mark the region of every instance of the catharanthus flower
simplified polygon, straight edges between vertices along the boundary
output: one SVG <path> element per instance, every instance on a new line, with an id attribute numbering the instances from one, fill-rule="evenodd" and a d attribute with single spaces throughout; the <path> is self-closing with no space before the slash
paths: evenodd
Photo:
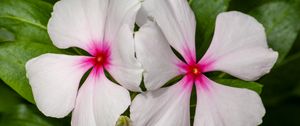
<path id="1" fill-rule="evenodd" d="M 88 52 L 91 56 L 73 56 L 58 54 L 45 54 L 31 60 L 26 65 L 27 75 L 29 79 L 37 106 L 45 115 L 53 117 L 63 117 L 69 114 L 73 109 L 72 118 L 72 126 L 114 126 L 119 116 L 127 109 L 131 102 L 129 93 L 125 88 L 135 91 L 140 91 L 139 85 L 141 80 L 142 72 L 140 64 L 136 60 L 134 54 L 134 44 L 133 31 L 136 14 L 140 7 L 140 2 L 137 0 L 63 0 L 56 3 L 54 7 L 54 11 L 48 25 L 48 32 L 55 46 L 62 49 L 73 47 L 78 47 Z M 78 94 L 77 93 L 81 79 L 86 72 L 92 70 L 83 84 L 80 88 Z M 122 87 L 118 85 L 108 79 L 104 73 L 105 69 Z"/>
<path id="2" fill-rule="evenodd" d="M 195 18 L 186 0 L 145 0 L 142 6 L 143 10 L 137 20 L 140 25 L 146 19 L 139 19 L 139 17 L 150 17 L 154 22 L 149 21 L 140 28 L 139 32 L 136 33 L 136 43 L 137 57 L 145 69 L 144 78 L 145 86 L 150 91 L 137 95 L 132 104 L 131 109 L 131 117 L 135 126 L 190 126 L 190 112 L 189 108 L 190 102 L 190 97 L 193 86 L 195 83 L 197 94 L 197 98 L 196 113 L 194 119 L 194 126 L 255 126 L 260 124 L 265 113 L 265 109 L 259 96 L 256 92 L 246 89 L 236 88 L 222 85 L 215 82 L 206 77 L 203 73 L 214 71 L 222 71 L 241 79 L 249 81 L 253 81 L 265 74 L 268 73 L 277 60 L 278 53 L 268 48 L 266 37 L 263 26 L 253 18 L 240 12 L 228 12 L 222 13 L 217 16 L 214 36 L 210 46 L 205 55 L 198 61 L 196 60 L 195 39 Z M 182 79 L 174 85 L 164 88 L 160 88 L 169 80 L 179 75 L 185 75 Z M 177 58 L 170 46 L 171 46 L 184 58 L 184 62 Z"/>

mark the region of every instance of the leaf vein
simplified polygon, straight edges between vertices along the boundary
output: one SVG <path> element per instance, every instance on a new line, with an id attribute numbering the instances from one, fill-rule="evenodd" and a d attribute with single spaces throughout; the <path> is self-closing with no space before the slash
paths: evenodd
<path id="1" fill-rule="evenodd" d="M 30 24 L 31 25 L 38 27 L 42 29 L 47 30 L 46 26 L 42 25 L 37 23 L 31 22 L 27 20 L 22 19 L 18 17 L 10 16 L 0 16 L 0 18 L 4 18 L 11 19 L 19 21 Z"/>

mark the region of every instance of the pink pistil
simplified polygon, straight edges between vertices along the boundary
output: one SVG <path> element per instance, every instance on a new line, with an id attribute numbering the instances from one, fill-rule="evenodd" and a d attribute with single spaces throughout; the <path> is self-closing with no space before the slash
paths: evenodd
<path id="1" fill-rule="evenodd" d="M 195 63 L 190 64 L 182 63 L 179 65 L 178 66 L 181 70 L 182 72 L 183 70 L 183 74 L 186 75 L 186 78 L 189 82 L 192 81 L 194 82 L 196 79 L 197 78 L 202 74 L 202 69 L 200 65 Z"/>
<path id="2" fill-rule="evenodd" d="M 205 69 L 206 65 L 203 65 L 194 63 L 190 64 L 182 63 L 181 64 L 177 66 L 180 68 L 185 77 L 184 78 L 185 82 L 186 81 L 184 86 L 185 88 L 190 87 L 194 84 L 198 84 L 197 88 L 198 87 L 201 87 L 206 90 L 208 90 L 208 86 L 209 86 L 206 80 L 206 78 L 204 74 L 203 69 Z"/>

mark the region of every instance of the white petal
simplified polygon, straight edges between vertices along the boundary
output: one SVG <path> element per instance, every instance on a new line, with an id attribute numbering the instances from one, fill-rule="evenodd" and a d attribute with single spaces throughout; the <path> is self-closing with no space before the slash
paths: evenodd
<path id="1" fill-rule="evenodd" d="M 134 45 L 133 33 L 131 30 L 128 25 L 123 25 L 118 34 L 118 36 L 114 43 L 112 43 L 111 65 L 107 69 L 116 81 L 120 83 L 124 87 L 133 91 L 140 91 L 140 90 L 139 86 L 142 78 L 142 74 L 143 70 L 141 68 L 141 64 L 138 63 L 137 60 L 134 55 L 134 50 L 135 52 Z"/>
<path id="2" fill-rule="evenodd" d="M 120 115 L 127 109 L 130 104 L 130 96 L 128 91 L 124 88 L 118 85 L 113 83 L 106 78 L 103 72 L 96 78 L 93 76 L 89 76 L 86 81 L 81 88 L 77 100 L 75 109 L 73 113 L 72 120 L 72 125 L 77 126 L 114 126 L 116 123 Z"/>
<path id="3" fill-rule="evenodd" d="M 133 101 L 130 110 L 131 114 L 130 116 L 133 122 L 134 126 L 190 126 L 190 112 L 189 108 L 190 100 L 190 96 L 192 87 L 192 83 L 186 83 L 185 78 L 176 84 L 166 88 L 162 88 L 154 91 L 150 91 L 137 95 Z"/>
<path id="4" fill-rule="evenodd" d="M 154 18 L 154 19 L 158 24 L 161 28 L 169 43 L 187 60 L 195 60 L 195 31 L 196 27 L 195 18 L 193 13 L 187 1 L 188 0 L 145 0 L 143 4 L 143 7 L 147 12 L 149 16 Z"/>
<path id="5" fill-rule="evenodd" d="M 145 69 L 144 74 L 144 79 L 145 85 L 148 90 L 151 90 L 156 89 L 162 86 L 171 79 L 180 74 L 177 65 L 176 67 L 176 63 L 180 63 L 178 59 L 172 51 L 170 46 L 158 27 L 155 23 L 149 21 L 149 22 L 141 27 L 139 31 L 135 34 L 136 50 L 138 60 L 140 61 L 144 69 Z"/>
<path id="6" fill-rule="evenodd" d="M 51 38 L 56 46 L 60 48 L 77 47 L 84 48 L 82 49 L 88 50 L 88 46 L 90 46 L 91 42 L 99 42 L 103 40 L 105 20 L 106 20 L 106 16 L 108 5 L 108 0 L 61 0 L 55 4 L 51 19 L 49 20 L 48 27 L 48 31 Z"/>
<path id="7" fill-rule="evenodd" d="M 194 126 L 256 126 L 260 124 L 265 113 L 265 109 L 259 96 L 256 92 L 246 89 L 230 87 L 218 84 L 214 82 L 203 76 L 201 81 L 196 81 L 197 93 L 197 103 L 196 114 L 194 120 Z"/>
<path id="8" fill-rule="evenodd" d="M 267 73 L 268 73 L 277 60 L 278 54 L 279 53 L 275 52 L 268 48 L 267 44 L 266 37 L 263 26 L 258 22 L 254 18 L 239 12 L 226 12 L 218 15 L 216 23 L 216 27 L 214 36 L 211 44 L 205 56 L 201 59 L 200 64 L 205 64 L 210 67 L 205 68 L 203 71 L 207 72 L 210 71 L 223 71 L 228 73 L 239 78 L 246 80 L 255 80 Z"/>
<path id="9" fill-rule="evenodd" d="M 79 91 L 78 96 L 76 100 L 76 105 L 74 111 L 72 112 L 72 116 L 71 125 L 74 126 L 97 126 L 96 124 L 95 117 L 94 112 L 95 114 L 94 107 L 94 99 L 95 85 L 100 84 L 94 82 L 89 78 L 88 78 L 81 87 Z"/>
<path id="10" fill-rule="evenodd" d="M 131 102 L 131 100 L 129 92 L 124 88 L 118 85 L 113 83 L 109 80 L 105 78 L 101 78 L 103 79 L 100 79 L 98 84 L 95 85 L 94 99 L 95 119 L 96 117 L 97 126 L 115 126 L 116 123 L 120 115 L 127 109 Z"/>
<path id="11" fill-rule="evenodd" d="M 136 17 L 136 24 L 140 27 L 145 24 L 146 24 L 148 20 L 152 20 L 148 18 L 151 18 L 147 16 L 149 16 L 147 12 L 143 6 L 139 9 L 139 10 Z"/>
<path id="12" fill-rule="evenodd" d="M 123 26 L 125 24 L 130 26 L 131 31 L 133 31 L 136 15 L 141 5 L 140 1 L 138 0 L 110 0 L 109 3 L 108 13 L 107 16 L 105 27 L 105 40 L 111 41 L 114 42 L 118 35 L 117 35 Z"/>
<path id="13" fill-rule="evenodd" d="M 27 76 L 32 89 L 35 101 L 39 110 L 43 112 L 45 115 L 53 117 L 58 117 L 58 118 L 66 116 L 74 107 L 78 88 L 80 81 L 85 72 L 91 67 L 90 65 L 82 64 L 82 62 L 86 57 L 75 56 L 71 56 L 55 54 L 44 54 L 27 62 L 26 66 Z"/>
<path id="14" fill-rule="evenodd" d="M 227 55 L 213 63 L 214 70 L 218 70 L 223 71 L 241 79 L 250 81 L 251 80 L 256 80 L 260 78 L 264 74 L 268 73 L 275 63 L 278 56 L 277 52 L 275 52 L 271 49 L 259 48 L 253 48 L 249 49 L 243 49 Z"/>

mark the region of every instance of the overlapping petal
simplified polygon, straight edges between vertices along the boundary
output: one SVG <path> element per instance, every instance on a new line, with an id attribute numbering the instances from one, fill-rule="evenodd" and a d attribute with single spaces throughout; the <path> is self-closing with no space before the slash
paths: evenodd
<path id="1" fill-rule="evenodd" d="M 256 126 L 260 124 L 265 113 L 265 110 L 262 102 L 259 96 L 256 92 L 246 89 L 242 89 L 238 88 L 230 87 L 215 83 L 204 76 L 202 76 L 200 81 L 196 81 L 197 95 L 197 99 L 196 114 L 194 120 L 194 126 Z"/>
<path id="2" fill-rule="evenodd" d="M 134 25 L 135 23 L 136 15 L 141 6 L 141 2 L 138 0 L 109 0 L 109 5 L 107 13 L 107 17 L 105 27 L 105 38 L 103 39 L 113 42 L 119 37 L 118 32 L 119 34 L 121 29 L 122 30 L 123 25 L 129 25 L 130 31 L 133 32 Z"/>
<path id="3" fill-rule="evenodd" d="M 112 56 L 111 54 L 112 59 L 110 67 L 107 69 L 114 79 L 127 89 L 134 91 L 141 91 L 139 87 L 142 77 L 142 73 L 143 71 L 140 64 L 135 57 L 134 41 L 132 29 L 127 25 L 123 25 L 120 30 L 118 34 L 117 38 L 113 44 L 112 49 Z"/>
<path id="4" fill-rule="evenodd" d="M 92 42 L 99 42 L 103 41 L 105 28 L 105 22 L 106 20 L 109 1 L 107 0 L 61 0 L 55 4 L 52 15 L 49 21 L 48 26 L 48 32 L 55 45 L 60 48 L 78 47 L 84 49 L 88 51 L 89 47 Z"/>
<path id="5" fill-rule="evenodd" d="M 127 89 L 134 91 L 141 91 L 139 87 L 142 77 L 142 72 L 141 65 L 137 61 L 135 57 L 134 41 L 133 36 L 134 24 L 136 15 L 141 5 L 140 1 L 136 0 L 110 0 L 109 5 L 107 17 L 105 27 L 105 40 L 110 42 L 112 51 L 110 68 L 107 69 L 114 79 Z"/>
<path id="6" fill-rule="evenodd" d="M 74 107 L 78 88 L 81 79 L 84 74 L 88 69 L 92 67 L 88 64 L 84 64 L 82 61 L 88 57 L 78 56 L 71 56 L 56 54 L 45 54 L 30 60 L 26 65 L 27 76 L 29 80 L 37 106 L 45 115 L 53 117 L 63 117 L 67 115 L 71 112 Z"/>
<path id="7" fill-rule="evenodd" d="M 116 84 L 107 79 L 102 71 L 100 75 L 96 77 L 94 76 L 89 76 L 85 82 L 80 89 L 76 103 L 76 106 L 72 118 L 72 125 L 77 126 L 114 126 L 116 122 L 119 117 L 127 108 L 131 102 L 129 92 L 124 88 Z"/>
<path id="8" fill-rule="evenodd" d="M 140 61 L 143 66 L 144 70 L 145 68 L 144 75 L 144 79 L 145 87 L 149 90 L 157 89 L 158 88 L 162 86 L 171 79 L 180 74 L 177 66 L 175 64 L 179 63 L 178 59 L 174 53 L 172 51 L 167 41 L 158 27 L 154 22 L 149 22 L 141 27 L 139 31 L 135 34 L 136 50 L 138 60 Z"/>
<path id="9" fill-rule="evenodd" d="M 189 126 L 190 124 L 189 104 L 192 85 L 186 82 L 186 78 L 176 84 L 166 88 L 162 88 L 154 91 L 150 91 L 137 95 L 132 104 L 130 109 L 131 113 L 130 116 L 133 122 L 133 125 L 138 126 Z"/>
<path id="10" fill-rule="evenodd" d="M 200 64 L 204 64 L 209 67 L 203 69 L 204 72 L 213 71 L 223 71 L 244 80 L 256 80 L 263 75 L 269 72 L 275 63 L 279 54 L 268 48 L 265 32 L 263 26 L 252 17 L 239 12 L 226 12 L 218 15 L 216 25 L 214 36 L 211 44 L 208 50 L 202 59 L 201 58 Z"/>
<path id="11" fill-rule="evenodd" d="M 136 18 L 136 24 L 140 27 L 145 24 L 149 21 L 153 21 L 153 20 L 147 12 L 143 6 L 142 5 L 138 12 Z"/>
<path id="12" fill-rule="evenodd" d="M 157 22 L 169 43 L 189 62 L 191 60 L 195 61 L 195 35 L 196 24 L 194 15 L 188 4 L 189 3 L 185 0 L 176 0 L 178 1 L 170 0 L 145 0 L 143 4 L 143 8 L 147 12 L 148 16 L 152 17 Z M 141 16 L 142 18 L 147 16 Z M 163 13 L 165 14 L 160 14 Z"/>

